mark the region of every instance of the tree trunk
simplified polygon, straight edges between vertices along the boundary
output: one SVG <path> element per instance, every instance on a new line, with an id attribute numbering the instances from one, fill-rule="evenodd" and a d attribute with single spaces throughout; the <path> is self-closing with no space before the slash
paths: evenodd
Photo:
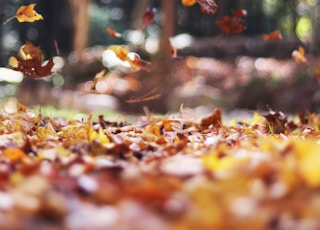
<path id="1" fill-rule="evenodd" d="M 311 47 L 311 51 L 315 54 L 320 54 L 320 33 L 318 29 L 319 27 L 320 29 L 320 0 L 318 0 L 316 6 L 314 7 L 313 16 L 313 36 Z"/>
<path id="2" fill-rule="evenodd" d="M 82 51 L 86 48 L 88 40 L 89 23 L 88 12 L 88 11 L 90 0 L 69 0 L 70 2 L 71 9 L 73 18 L 74 31 L 73 40 L 73 50 L 81 56 Z"/>

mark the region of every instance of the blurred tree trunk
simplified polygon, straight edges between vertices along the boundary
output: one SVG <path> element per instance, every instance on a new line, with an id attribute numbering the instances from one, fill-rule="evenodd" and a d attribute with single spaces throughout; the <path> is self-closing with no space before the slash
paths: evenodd
<path id="1" fill-rule="evenodd" d="M 312 20 L 313 18 L 313 37 L 311 47 L 313 53 L 316 54 L 320 54 L 320 33 L 318 28 L 320 28 L 320 0 L 318 0 L 316 5 L 314 8 L 313 15 Z"/>
<path id="2" fill-rule="evenodd" d="M 69 0 L 70 2 L 71 9 L 72 13 L 74 30 L 73 41 L 73 50 L 79 54 L 80 55 L 87 45 L 88 39 L 89 24 L 88 11 L 90 0 Z"/>
<path id="3" fill-rule="evenodd" d="M 133 30 L 141 30 L 144 26 L 142 18 L 142 15 L 145 13 L 146 9 L 150 4 L 150 0 L 136 0 L 135 3 L 132 15 L 132 24 L 131 26 Z"/>
<path id="4" fill-rule="evenodd" d="M 161 33 L 160 37 L 159 52 L 157 57 L 155 58 L 157 63 L 154 76 L 157 83 L 161 92 L 161 98 L 157 104 L 160 108 L 160 112 L 167 112 L 167 102 L 171 99 L 167 97 L 172 93 L 174 85 L 172 81 L 173 78 L 171 76 L 172 64 L 174 61 L 172 57 L 171 50 L 170 38 L 174 36 L 175 32 L 176 20 L 176 1 L 170 0 L 161 0 L 161 7 L 163 14 Z"/>

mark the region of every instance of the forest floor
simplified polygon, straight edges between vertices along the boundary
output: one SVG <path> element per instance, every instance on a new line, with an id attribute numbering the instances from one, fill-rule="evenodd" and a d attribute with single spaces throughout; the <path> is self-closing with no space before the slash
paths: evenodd
<path id="1" fill-rule="evenodd" d="M 319 103 L 319 85 L 314 75 L 319 59 L 308 55 L 308 64 L 298 64 L 288 58 L 283 59 L 267 57 L 238 56 L 232 60 L 189 56 L 172 60 L 170 75 L 170 84 L 167 89 L 157 87 L 158 83 L 150 72 L 143 71 L 127 74 L 111 74 L 101 80 L 101 87 L 94 81 L 94 87 L 107 92 L 97 94 L 93 89 L 92 76 L 85 82 L 72 89 L 51 89 L 46 85 L 34 91 L 35 84 L 41 85 L 45 81 L 32 81 L 31 88 L 26 87 L 31 85 L 22 82 L 20 96 L 10 104 L 3 105 L 0 121 L 0 228 L 11 229 L 110 229 L 169 230 L 208 229 L 320 229 L 320 189 L 320 115 L 313 112 Z M 48 103 L 63 108 L 81 110 L 86 116 L 54 114 L 52 110 L 46 113 L 41 108 L 32 110 L 20 103 L 28 98 L 41 104 Z M 132 117 L 128 117 L 115 113 L 115 120 L 97 110 L 107 108 L 112 110 L 141 113 Z M 154 113 L 163 110 L 158 105 L 165 105 L 164 111 L 175 111 L 161 115 Z M 86 65 L 74 71 L 86 71 Z"/>

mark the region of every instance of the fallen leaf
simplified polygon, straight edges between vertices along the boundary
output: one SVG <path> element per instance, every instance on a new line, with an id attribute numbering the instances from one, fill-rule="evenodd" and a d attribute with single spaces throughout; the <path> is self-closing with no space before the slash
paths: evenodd
<path id="1" fill-rule="evenodd" d="M 8 159 L 14 162 L 20 162 L 26 155 L 24 151 L 23 151 L 19 148 L 8 148 L 3 151 L 3 155 Z"/>
<path id="2" fill-rule="evenodd" d="M 209 128 L 210 125 L 212 125 L 217 128 L 222 126 L 222 114 L 220 109 L 218 108 L 214 110 L 213 114 L 209 116 L 202 119 L 200 123 L 200 127 L 203 129 L 205 129 Z"/>

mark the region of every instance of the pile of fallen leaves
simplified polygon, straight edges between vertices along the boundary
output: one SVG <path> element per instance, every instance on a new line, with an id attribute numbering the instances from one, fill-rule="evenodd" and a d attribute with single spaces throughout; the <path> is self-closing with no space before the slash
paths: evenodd
<path id="1" fill-rule="evenodd" d="M 95 121 L 90 117 L 86 120 L 69 120 L 61 118 L 52 118 L 30 112 L 25 106 L 19 104 L 15 113 L 3 113 L 0 117 L 0 229 L 137 229 L 142 230 L 161 229 L 320 229 L 320 146 L 319 141 L 320 115 L 312 114 L 302 114 L 292 119 L 279 112 L 271 111 L 265 114 L 255 113 L 252 117 L 238 121 L 234 120 L 224 121 L 221 110 L 216 109 L 210 116 L 199 118 L 190 110 L 182 109 L 176 114 L 164 116 L 148 115 L 139 117 L 133 124 L 107 121 L 102 115 Z"/>

